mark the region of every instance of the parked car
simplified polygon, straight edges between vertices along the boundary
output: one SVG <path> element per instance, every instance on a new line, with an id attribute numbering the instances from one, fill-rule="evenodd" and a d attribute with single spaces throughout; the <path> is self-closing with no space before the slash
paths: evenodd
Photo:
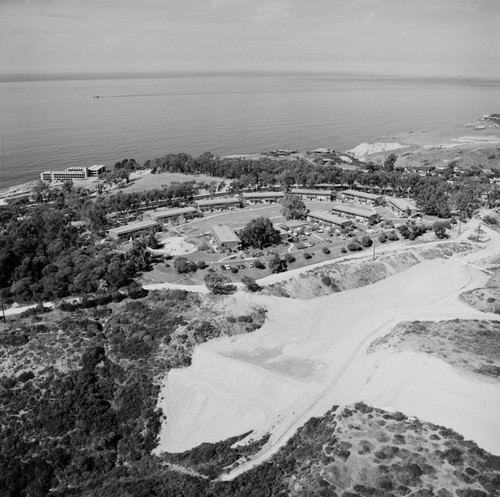
<path id="1" fill-rule="evenodd" d="M 254 263 L 249 263 L 249 268 L 254 268 Z"/>
<path id="2" fill-rule="evenodd" d="M 238 266 L 240 270 L 241 269 L 246 269 L 246 268 L 245 264 L 242 264 Z"/>

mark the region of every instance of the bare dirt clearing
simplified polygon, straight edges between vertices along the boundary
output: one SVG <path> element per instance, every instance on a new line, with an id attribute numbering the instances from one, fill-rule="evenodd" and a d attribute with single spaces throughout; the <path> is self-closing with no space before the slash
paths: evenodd
<path id="1" fill-rule="evenodd" d="M 252 430 L 254 438 L 271 431 L 270 440 L 253 460 L 232 473 L 231 477 L 268 458 L 279 449 L 308 418 L 324 414 L 335 403 L 347 404 L 364 399 L 387 409 L 396 408 L 408 414 L 418 414 L 422 419 L 445 424 L 464 434 L 492 452 L 500 454 L 499 437 L 492 439 L 491 433 L 500 433 L 500 386 L 482 383 L 475 379 L 465 379 L 450 368 L 443 383 L 435 382 L 434 375 L 443 373 L 440 361 L 415 352 L 413 357 L 389 357 L 385 351 L 367 356 L 366 350 L 373 339 L 385 335 L 402 320 L 463 318 L 480 319 L 484 315 L 457 301 L 457 295 L 463 290 L 483 284 L 488 277 L 479 271 L 454 261 L 437 260 L 423 263 L 369 286 L 307 301 L 255 296 L 249 298 L 268 307 L 269 319 L 262 329 L 250 335 L 212 341 L 196 349 L 191 367 L 171 372 L 164 382 L 165 410 L 168 423 L 163 426 L 159 451 L 183 451 L 204 442 L 213 442 Z M 432 401 L 447 391 L 446 404 Z M 421 375 L 414 383 L 407 367 Z M 449 420 L 449 406 L 453 406 L 455 416 Z M 440 367 L 426 367 L 431 359 Z M 419 387 L 418 402 L 411 401 Z M 464 390 L 468 402 L 463 401 Z"/>

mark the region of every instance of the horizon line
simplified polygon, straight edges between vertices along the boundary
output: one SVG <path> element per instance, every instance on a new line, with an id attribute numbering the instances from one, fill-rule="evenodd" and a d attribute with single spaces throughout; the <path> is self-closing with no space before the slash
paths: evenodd
<path id="1" fill-rule="evenodd" d="M 66 71 L 56 72 L 52 71 L 42 72 L 0 72 L 0 82 L 58 81 L 83 80 L 124 79 L 149 79 L 175 77 L 186 77 L 249 76 L 265 76 L 322 75 L 326 76 L 331 75 L 364 77 L 387 78 L 438 79 L 487 80 L 489 81 L 496 80 L 500 81 L 500 75 L 441 74 L 431 73 L 427 74 L 415 73 L 417 74 L 364 72 L 358 71 L 320 70 L 193 70 L 180 70 L 162 71 L 154 70 L 132 71 Z"/>

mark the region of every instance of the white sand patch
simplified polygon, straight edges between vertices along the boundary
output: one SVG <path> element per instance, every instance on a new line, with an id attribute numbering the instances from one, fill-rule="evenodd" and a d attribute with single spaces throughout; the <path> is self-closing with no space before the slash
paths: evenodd
<path id="1" fill-rule="evenodd" d="M 193 253 L 197 251 L 197 246 L 194 244 L 185 240 L 185 237 L 164 237 L 166 238 L 160 239 L 160 243 L 162 243 L 163 247 L 159 249 L 150 249 L 151 252 L 155 254 L 165 254 L 175 256 L 188 254 Z"/>
<path id="2" fill-rule="evenodd" d="M 351 154 L 358 159 L 362 160 L 366 159 L 369 155 L 373 154 L 386 152 L 403 148 L 407 148 L 407 145 L 402 144 L 398 142 L 376 142 L 372 143 L 362 143 L 351 149 L 345 152 Z"/>
<path id="3" fill-rule="evenodd" d="M 444 362 L 431 356 L 414 352 L 403 352 L 389 355 L 378 361 L 372 376 L 368 378 L 366 386 L 358 393 L 357 398 L 371 405 L 389 410 L 397 410 L 437 424 L 447 426 L 462 434 L 467 439 L 474 439 L 481 447 L 498 455 L 500 448 L 500 384 L 496 382 L 479 381 L 477 378 L 463 374 Z"/>
<path id="4" fill-rule="evenodd" d="M 190 368 L 170 372 L 164 383 L 161 403 L 168 420 L 162 428 L 158 452 L 187 450 L 203 442 L 220 440 L 254 429 L 254 438 L 271 431 L 271 438 L 259 454 L 230 477 L 269 457 L 281 447 L 308 418 L 324 414 L 333 404 L 353 402 L 365 398 L 380 398 L 380 403 L 403 409 L 409 414 L 417 414 L 424 420 L 437 421 L 447 426 L 447 403 L 431 403 L 440 390 L 448 392 L 451 385 L 459 385 L 453 375 L 439 383 L 434 376 L 441 374 L 441 369 L 432 367 L 422 381 L 423 388 L 432 382 L 437 390 L 428 399 L 427 404 L 411 403 L 410 399 L 419 381 L 404 373 L 404 363 L 395 362 L 384 374 L 392 374 L 399 383 L 388 389 L 376 374 L 381 354 L 366 354 L 366 349 L 374 339 L 389 332 L 397 322 L 404 320 L 427 319 L 480 318 L 484 315 L 457 301 L 457 295 L 463 290 L 484 284 L 488 276 L 457 261 L 436 260 L 420 264 L 373 285 L 306 301 L 268 297 L 248 296 L 268 308 L 268 320 L 261 330 L 247 335 L 211 341 L 197 348 Z M 464 412 L 451 420 L 452 426 L 480 444 L 484 442 L 484 432 L 492 433 L 499 427 L 493 416 L 483 414 L 491 408 L 499 419 L 500 411 L 489 401 L 494 389 L 500 399 L 500 387 L 490 385 L 483 389 L 477 388 L 464 405 L 464 409 L 479 412 L 468 421 Z M 493 453 L 500 453 L 500 437 L 487 446 Z M 465 387 L 464 396 L 473 390 L 470 385 Z M 475 424 L 480 420 L 484 425 L 476 429 Z"/>

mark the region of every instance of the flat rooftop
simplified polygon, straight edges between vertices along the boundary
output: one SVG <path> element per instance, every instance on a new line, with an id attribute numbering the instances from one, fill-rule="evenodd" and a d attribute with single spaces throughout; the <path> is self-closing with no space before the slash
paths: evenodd
<path id="1" fill-rule="evenodd" d="M 164 217 L 172 217 L 179 216 L 185 214 L 190 214 L 198 211 L 193 207 L 181 207 L 183 208 L 178 208 L 162 209 L 154 211 L 149 214 L 152 219 L 156 219 Z"/>
<path id="2" fill-rule="evenodd" d="M 404 210 L 408 209 L 412 210 L 416 210 L 416 206 L 415 202 L 414 202 L 409 199 L 400 198 L 388 197 L 387 200 L 389 202 L 393 205 L 399 209 Z"/>
<path id="3" fill-rule="evenodd" d="M 341 226 L 347 223 L 352 222 L 348 219 L 335 215 L 325 211 L 311 211 L 308 215 L 313 218 Z"/>
<path id="4" fill-rule="evenodd" d="M 357 197 L 362 198 L 369 200 L 377 200 L 381 198 L 381 195 L 367 193 L 365 192 L 353 190 L 349 189 L 342 192 L 345 195 Z"/>
<path id="5" fill-rule="evenodd" d="M 243 193 L 242 196 L 244 198 L 265 198 L 269 197 L 270 198 L 281 197 L 285 196 L 283 192 L 246 192 L 248 193 Z"/>
<path id="6" fill-rule="evenodd" d="M 239 203 L 241 202 L 239 198 L 233 197 L 231 198 L 220 198 L 201 200 L 194 202 L 199 206 L 208 206 L 215 205 L 228 204 Z"/>
<path id="7" fill-rule="evenodd" d="M 317 195 L 332 195 L 332 191 L 331 190 L 319 189 L 303 189 L 297 188 L 291 190 L 291 193 L 296 194 Z"/>
<path id="8" fill-rule="evenodd" d="M 373 209 L 360 207 L 356 206 L 352 206 L 348 204 L 339 203 L 331 207 L 331 210 L 344 213 L 367 218 L 377 214 L 377 212 Z"/>
<path id="9" fill-rule="evenodd" d="M 115 228 L 110 229 L 109 232 L 118 235 L 140 230 L 154 227 L 159 226 L 156 221 L 148 220 L 131 223 L 126 225 Z"/>
<path id="10" fill-rule="evenodd" d="M 234 242 L 240 243 L 241 241 L 239 237 L 236 234 L 233 229 L 226 225 L 216 225 L 211 228 L 213 232 L 216 237 L 221 243 Z"/>

